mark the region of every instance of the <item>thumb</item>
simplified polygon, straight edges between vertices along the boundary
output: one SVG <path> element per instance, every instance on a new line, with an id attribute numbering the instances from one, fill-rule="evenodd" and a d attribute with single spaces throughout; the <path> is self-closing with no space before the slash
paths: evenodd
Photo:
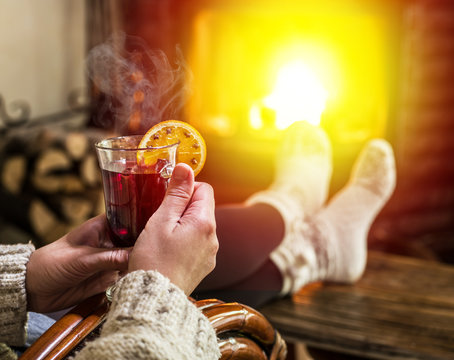
<path id="1" fill-rule="evenodd" d="M 167 191 L 159 211 L 165 211 L 167 216 L 180 218 L 184 212 L 192 196 L 194 189 L 194 175 L 192 170 L 188 164 L 180 163 L 176 165 L 169 183 Z"/>

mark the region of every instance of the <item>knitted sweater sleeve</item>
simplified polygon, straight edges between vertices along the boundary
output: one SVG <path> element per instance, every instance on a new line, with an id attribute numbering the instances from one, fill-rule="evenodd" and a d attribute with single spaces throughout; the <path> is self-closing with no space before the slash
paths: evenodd
<path id="1" fill-rule="evenodd" d="M 135 271 L 122 278 L 117 285 L 106 321 L 102 329 L 100 337 L 86 345 L 76 356 L 76 360 L 95 359 L 142 359 L 161 360 L 165 359 L 212 360 L 220 358 L 220 354 L 214 330 L 207 319 L 188 299 L 184 292 L 169 281 L 166 277 L 155 271 Z"/>
<path id="2" fill-rule="evenodd" d="M 0 341 L 10 345 L 19 346 L 23 345 L 25 341 L 27 314 L 27 304 L 25 284 L 26 266 L 31 254 L 34 250 L 34 246 L 30 243 L 28 244 L 0 245 Z"/>

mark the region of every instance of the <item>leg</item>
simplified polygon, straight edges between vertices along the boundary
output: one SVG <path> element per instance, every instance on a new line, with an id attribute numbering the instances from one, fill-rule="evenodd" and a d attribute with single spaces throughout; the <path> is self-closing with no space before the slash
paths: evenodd
<path id="1" fill-rule="evenodd" d="M 219 259 L 217 268 L 203 284 L 201 288 L 225 288 L 239 300 L 246 291 L 249 298 L 259 297 L 259 291 L 276 295 L 279 289 L 282 295 L 293 293 L 309 282 L 323 280 L 346 282 L 356 281 L 362 273 L 366 264 L 367 235 L 372 222 L 390 196 L 395 186 L 395 168 L 392 150 L 387 142 L 380 140 L 374 140 L 367 145 L 359 157 L 352 172 L 351 179 L 344 189 L 333 198 L 328 205 L 321 209 L 320 197 L 308 207 L 307 196 L 288 196 L 289 192 L 293 194 L 297 193 L 294 188 L 281 185 L 277 188 L 276 181 L 269 190 L 254 196 L 243 206 L 217 209 L 218 229 L 218 236 L 220 243 Z M 308 208 L 316 212 L 311 216 L 303 211 Z M 307 188 L 297 189 L 302 195 Z M 251 302 L 246 299 L 241 301 L 246 303 Z M 295 172 L 295 166 L 289 170 Z M 315 211 L 319 202 L 319 209 Z"/>
<path id="2" fill-rule="evenodd" d="M 194 296 L 200 298 L 217 298 L 227 302 L 236 301 L 253 307 L 257 307 L 278 295 L 282 287 L 282 277 L 278 269 L 270 259 L 270 253 L 281 244 L 285 230 L 284 222 L 279 212 L 271 206 L 266 204 L 256 204 L 252 205 L 239 204 L 239 205 L 223 206 L 216 208 L 217 230 L 220 245 L 220 249 L 218 253 L 216 267 L 200 284 Z"/>
<path id="3" fill-rule="evenodd" d="M 216 289 L 231 286 L 251 276 L 269 260 L 269 255 L 282 241 L 284 234 L 284 223 L 280 214 L 276 209 L 266 204 L 257 204 L 251 205 L 239 204 L 228 206 L 221 206 L 216 209 L 217 230 L 220 243 L 220 250 L 218 254 L 216 268 L 200 285 L 200 289 Z M 276 283 L 276 289 L 280 289 L 280 284 Z"/>
<path id="4" fill-rule="evenodd" d="M 331 150 L 329 140 L 323 131 L 304 122 L 300 122 L 293 125 L 286 133 L 283 139 L 281 148 L 277 155 L 275 180 L 269 189 L 255 194 L 243 204 L 217 207 L 216 211 L 217 229 L 220 245 L 216 269 L 203 281 L 197 290 L 218 289 L 242 290 L 248 289 L 272 291 L 274 295 L 282 288 L 282 276 L 269 256 L 282 242 L 295 220 L 304 218 L 306 212 L 311 213 L 319 209 L 326 200 L 331 173 Z"/>

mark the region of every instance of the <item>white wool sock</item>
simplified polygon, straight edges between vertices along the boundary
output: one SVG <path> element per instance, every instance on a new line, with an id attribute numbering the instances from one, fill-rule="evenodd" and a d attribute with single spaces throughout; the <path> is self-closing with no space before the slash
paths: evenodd
<path id="1" fill-rule="evenodd" d="M 331 146 L 326 133 L 320 128 L 303 121 L 299 121 L 291 125 L 284 134 L 281 145 L 276 157 L 276 165 L 274 181 L 267 190 L 259 192 L 251 196 L 246 202 L 247 204 L 266 203 L 279 210 L 286 224 L 287 229 L 295 219 L 300 219 L 307 214 L 311 214 L 319 210 L 326 200 L 332 171 Z"/>
<path id="2" fill-rule="evenodd" d="M 280 246 L 271 254 L 271 258 L 280 270 L 284 280 L 282 294 L 293 293 L 309 282 L 321 280 L 326 280 L 351 283 L 359 279 L 365 268 L 367 256 L 367 237 L 371 224 L 391 195 L 395 187 L 396 175 L 393 152 L 390 144 L 383 140 L 376 139 L 369 142 L 362 151 L 355 164 L 349 183 L 322 209 L 312 218 L 293 222 L 293 230 L 288 232 Z"/>

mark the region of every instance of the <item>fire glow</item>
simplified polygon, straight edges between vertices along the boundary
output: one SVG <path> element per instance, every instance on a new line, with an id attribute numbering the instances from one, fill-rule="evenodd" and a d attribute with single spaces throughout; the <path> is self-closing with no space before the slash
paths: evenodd
<path id="1" fill-rule="evenodd" d="M 278 74 L 276 83 L 272 93 L 264 98 L 263 102 L 265 106 L 275 111 L 275 125 L 277 129 L 281 130 L 286 128 L 296 121 L 304 120 L 314 125 L 319 125 L 321 120 L 321 114 L 325 108 L 328 95 L 327 91 L 318 78 L 314 71 L 301 61 L 296 61 L 287 64 L 281 68 Z M 256 129 L 261 127 L 261 119 L 256 116 L 257 112 L 251 111 L 250 116 L 251 126 Z"/>
<path id="2" fill-rule="evenodd" d="M 284 3 L 257 2 L 256 6 L 249 6 L 245 3 L 233 2 L 224 6 L 212 5 L 204 9 L 195 18 L 189 55 L 189 65 L 194 75 L 194 92 L 189 100 L 186 112 L 189 121 L 207 134 L 228 138 L 236 136 L 260 139 L 278 139 L 281 131 L 295 121 L 302 120 L 321 126 L 333 135 L 333 141 L 358 147 L 368 139 L 383 135 L 388 108 L 389 55 L 387 51 L 391 40 L 385 28 L 386 19 L 380 12 L 359 3 L 349 4 L 332 2 L 317 4 L 292 0 Z"/>

